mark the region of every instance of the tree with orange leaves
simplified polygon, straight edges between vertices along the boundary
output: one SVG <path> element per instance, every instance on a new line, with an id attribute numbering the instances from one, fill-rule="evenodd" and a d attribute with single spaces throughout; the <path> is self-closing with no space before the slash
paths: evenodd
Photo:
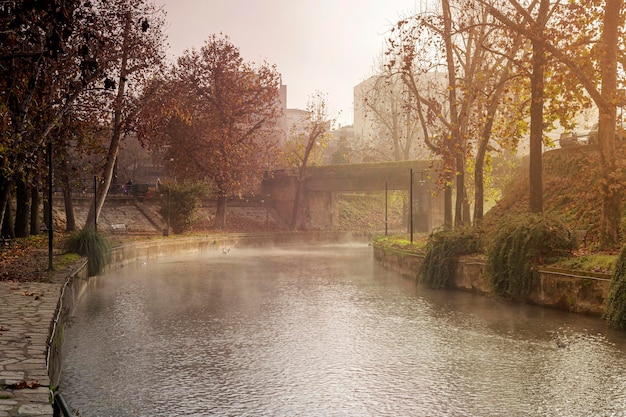
<path id="1" fill-rule="evenodd" d="M 163 83 L 160 96 L 155 98 L 152 115 L 146 113 L 144 118 L 151 127 L 143 136 L 150 139 L 149 146 L 160 154 L 166 167 L 179 180 L 185 182 L 208 182 L 217 201 L 217 206 L 214 227 L 223 229 L 226 225 L 226 210 L 228 198 L 254 192 L 262 177 L 263 171 L 271 167 L 275 157 L 277 133 L 276 124 L 281 112 L 279 98 L 280 76 L 275 67 L 266 63 L 256 67 L 254 63 L 245 63 L 238 50 L 225 35 L 212 35 L 199 50 L 186 51 L 171 70 L 167 80 Z M 155 123 L 154 111 L 160 114 Z"/>

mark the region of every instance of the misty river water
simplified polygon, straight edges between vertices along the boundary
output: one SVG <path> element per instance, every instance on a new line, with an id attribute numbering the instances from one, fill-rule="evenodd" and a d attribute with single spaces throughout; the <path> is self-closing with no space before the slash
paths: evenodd
<path id="1" fill-rule="evenodd" d="M 60 391 L 80 417 L 206 416 L 626 416 L 626 334 L 608 329 L 602 320 L 455 291 L 428 290 L 374 264 L 371 247 L 362 244 L 231 250 L 227 255 L 219 251 L 169 258 L 119 269 L 95 278 L 80 302 L 65 335 L 64 360 Z"/>

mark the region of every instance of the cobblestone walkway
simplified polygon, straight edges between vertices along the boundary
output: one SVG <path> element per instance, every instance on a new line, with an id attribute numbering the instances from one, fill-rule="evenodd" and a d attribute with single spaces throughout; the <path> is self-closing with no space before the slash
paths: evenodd
<path id="1" fill-rule="evenodd" d="M 53 411 L 50 402 L 50 382 L 46 363 L 47 343 L 50 332 L 50 327 L 60 295 L 61 284 L 43 283 L 0 282 L 0 417 L 29 416 L 53 416 Z"/>

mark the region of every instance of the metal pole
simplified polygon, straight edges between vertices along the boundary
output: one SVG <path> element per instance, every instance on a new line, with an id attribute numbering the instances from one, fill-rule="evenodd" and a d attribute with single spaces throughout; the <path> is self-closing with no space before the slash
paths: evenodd
<path id="1" fill-rule="evenodd" d="M 52 209 L 53 209 L 52 205 L 53 193 L 52 189 L 53 181 L 52 177 L 53 173 L 53 169 L 52 165 L 53 161 L 52 156 L 52 142 L 51 139 L 48 143 L 48 271 L 54 271 L 53 262 L 53 240 L 54 236 L 53 227 L 52 220 L 53 222 Z"/>
<path id="2" fill-rule="evenodd" d="M 411 167 L 410 172 L 410 192 L 409 211 L 410 219 L 409 223 L 410 231 L 410 241 L 412 244 L 413 240 L 413 170 Z"/>
<path id="3" fill-rule="evenodd" d="M 170 186 L 168 186 L 167 195 L 167 233 L 169 237 L 170 223 Z"/>
<path id="4" fill-rule="evenodd" d="M 385 185 L 385 236 L 389 235 L 388 234 L 388 184 L 386 180 Z"/>
<path id="5" fill-rule="evenodd" d="M 266 213 L 266 231 L 269 231 L 269 200 L 271 195 L 269 194 L 267 194 L 267 198 L 265 203 Z"/>
<path id="6" fill-rule="evenodd" d="M 94 199 L 94 231 L 97 232 L 97 178 L 95 174 L 93 178 Z"/>

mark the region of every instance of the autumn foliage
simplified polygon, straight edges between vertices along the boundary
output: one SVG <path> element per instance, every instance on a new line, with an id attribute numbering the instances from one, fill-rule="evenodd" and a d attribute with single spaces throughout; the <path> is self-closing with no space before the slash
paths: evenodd
<path id="1" fill-rule="evenodd" d="M 276 123 L 281 111 L 279 99 L 280 77 L 274 66 L 264 63 L 258 67 L 243 60 L 238 50 L 226 36 L 212 35 L 201 49 L 187 51 L 170 70 L 165 80 L 161 81 L 161 92 L 152 99 L 151 111 L 144 112 L 143 119 L 148 127 L 143 133 L 143 138 L 147 145 L 158 153 L 172 176 L 185 182 L 206 181 L 211 185 L 212 195 L 217 199 L 216 228 L 225 227 L 225 211 L 227 198 L 253 192 L 262 178 L 262 172 L 272 166 L 275 156 L 275 142 L 278 138 Z"/>

